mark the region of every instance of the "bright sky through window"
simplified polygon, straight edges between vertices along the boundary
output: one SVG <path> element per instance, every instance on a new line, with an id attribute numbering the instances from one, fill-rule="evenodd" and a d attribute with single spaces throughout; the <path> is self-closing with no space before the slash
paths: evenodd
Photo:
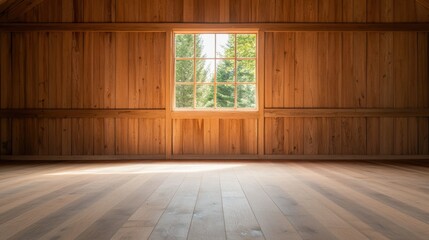
<path id="1" fill-rule="evenodd" d="M 225 34 L 203 33 L 205 34 L 175 34 L 175 88 L 174 86 L 175 99 L 174 105 L 176 110 L 191 110 L 195 109 L 204 110 L 211 110 L 215 109 L 226 110 L 246 109 L 251 110 L 256 110 L 256 34 L 252 33 L 241 34 L 235 34 L 231 33 Z"/>

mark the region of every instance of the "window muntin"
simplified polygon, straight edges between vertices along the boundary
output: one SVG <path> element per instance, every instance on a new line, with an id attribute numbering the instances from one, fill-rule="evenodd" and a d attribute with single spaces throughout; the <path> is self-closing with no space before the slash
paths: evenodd
<path id="1" fill-rule="evenodd" d="M 174 78 L 174 110 L 257 110 L 257 81 L 256 68 L 257 64 L 256 41 L 257 37 L 256 33 L 175 33 Z"/>

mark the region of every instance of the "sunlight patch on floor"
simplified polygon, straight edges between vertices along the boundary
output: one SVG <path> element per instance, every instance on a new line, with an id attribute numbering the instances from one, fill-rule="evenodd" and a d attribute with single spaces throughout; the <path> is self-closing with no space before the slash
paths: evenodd
<path id="1" fill-rule="evenodd" d="M 117 166 L 103 167 L 96 167 L 82 170 L 67 171 L 45 174 L 49 176 L 68 175 L 85 175 L 89 174 L 94 175 L 101 175 L 124 174 L 134 174 L 157 173 L 182 173 L 203 172 L 221 170 L 240 167 L 244 164 L 226 163 L 185 163 L 181 164 L 179 163 L 175 164 L 171 163 L 165 163 L 161 164 L 130 164 Z"/>

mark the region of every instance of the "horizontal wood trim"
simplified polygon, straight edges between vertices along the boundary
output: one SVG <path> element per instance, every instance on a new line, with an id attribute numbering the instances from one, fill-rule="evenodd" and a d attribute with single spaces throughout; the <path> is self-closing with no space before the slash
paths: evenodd
<path id="1" fill-rule="evenodd" d="M 351 160 L 356 161 L 364 161 L 373 160 L 377 161 L 390 160 L 398 161 L 419 160 L 429 160 L 429 155 L 265 155 L 261 156 L 255 155 L 172 155 L 171 160 L 232 160 L 230 161 L 239 160 L 277 161 L 290 160 L 308 160 L 315 161 L 319 160 L 324 161 L 347 161 Z M 115 160 L 169 160 L 163 155 L 0 155 L 0 160 L 7 161 L 92 161 Z"/>
<path id="2" fill-rule="evenodd" d="M 124 109 L 2 109 L 0 112 L 0 118 L 165 118 L 165 110 L 158 110 Z"/>
<path id="3" fill-rule="evenodd" d="M 171 115 L 173 119 L 211 119 L 215 118 L 226 119 L 257 119 L 258 117 L 258 111 L 252 112 L 230 111 L 206 111 L 208 112 L 202 111 L 175 111 L 177 112 L 172 112 Z"/>
<path id="4" fill-rule="evenodd" d="M 386 160 L 405 161 L 412 160 L 429 160 L 429 155 L 265 155 L 263 159 L 272 160 L 321 160 L 325 161 L 327 160 L 331 161 L 360 160 L 366 161 L 369 160 L 377 160 L 381 161 Z"/>
<path id="5" fill-rule="evenodd" d="M 334 109 L 329 108 L 325 109 L 265 109 L 265 117 L 429 117 L 429 109 L 425 108 L 426 109 Z"/>
<path id="6" fill-rule="evenodd" d="M 283 32 L 398 32 L 429 32 L 429 23 L 4 23 L 0 25 L 0 32 L 71 32 L 160 32 L 164 32 L 172 30 L 183 31 L 195 30 L 198 29 L 208 31 L 243 30 L 250 31 Z"/>
<path id="7" fill-rule="evenodd" d="M 237 160 L 255 160 L 259 159 L 259 155 L 225 155 L 193 155 L 185 154 L 183 155 L 173 155 L 172 154 L 171 159 L 176 160 L 232 160 L 230 161 Z"/>
<path id="8" fill-rule="evenodd" d="M 165 110 L 133 109 L 0 109 L 0 118 L 165 118 L 166 113 Z M 267 117 L 429 117 L 429 109 L 339 109 L 334 109 L 265 109 L 264 116 Z M 258 112 L 224 111 L 213 111 L 209 112 L 199 111 L 179 111 L 170 113 L 173 119 L 211 119 L 215 118 L 228 119 L 254 119 L 258 118 Z"/>
<path id="9" fill-rule="evenodd" d="M 165 155 L 0 155 L 0 160 L 9 161 L 96 161 L 117 160 L 159 160 L 165 159 Z"/>

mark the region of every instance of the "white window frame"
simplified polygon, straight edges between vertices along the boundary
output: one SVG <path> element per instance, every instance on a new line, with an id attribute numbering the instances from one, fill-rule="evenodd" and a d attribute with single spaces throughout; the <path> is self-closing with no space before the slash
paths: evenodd
<path id="1" fill-rule="evenodd" d="M 259 42 L 259 32 L 253 30 L 245 31 L 247 30 L 227 31 L 216 31 L 191 30 L 187 31 L 172 31 L 172 73 L 171 104 L 173 112 L 258 112 L 260 107 L 259 104 L 259 86 L 260 82 L 258 78 L 259 60 L 258 46 Z M 256 56 L 251 58 L 241 58 L 237 57 L 237 41 L 235 38 L 235 56 L 232 58 L 220 58 L 215 56 L 214 58 L 197 58 L 195 53 L 196 51 L 196 45 L 195 38 L 196 34 L 254 34 L 256 39 L 255 48 Z M 199 59 L 203 59 L 214 60 L 216 65 L 216 60 L 221 59 L 227 59 L 234 60 L 235 64 L 234 69 L 234 82 L 229 83 L 227 82 L 222 82 L 221 85 L 234 85 L 234 108 L 220 107 L 216 107 L 217 96 L 216 95 L 217 91 L 216 70 L 216 66 L 215 64 L 214 83 L 196 83 L 196 61 Z M 193 108 L 176 108 L 176 59 L 190 60 L 194 60 L 194 77 L 192 83 L 180 83 L 177 85 L 191 85 L 194 87 Z M 176 34 L 194 34 L 194 52 L 193 57 L 185 58 L 176 58 Z M 248 84 L 255 85 L 255 108 L 237 108 L 237 85 L 241 84 L 245 85 Z M 215 107 L 211 108 L 196 108 L 196 88 L 197 84 L 205 85 L 203 84 L 214 85 L 214 103 Z M 237 60 L 255 60 L 255 83 L 237 82 Z M 216 52 L 216 39 L 215 41 L 215 54 Z"/>

